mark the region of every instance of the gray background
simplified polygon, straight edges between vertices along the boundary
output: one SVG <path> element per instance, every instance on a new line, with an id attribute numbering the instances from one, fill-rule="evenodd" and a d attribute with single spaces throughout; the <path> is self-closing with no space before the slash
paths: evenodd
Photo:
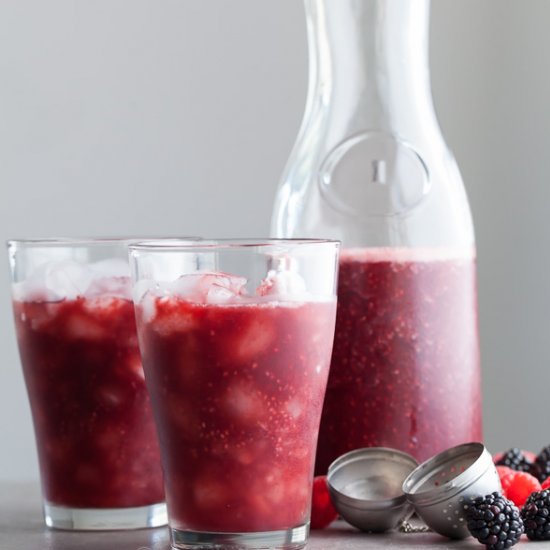
<path id="1" fill-rule="evenodd" d="M 94 235 L 145 233 L 247 236 L 267 234 L 274 191 L 299 127 L 305 101 L 307 57 L 302 3 L 298 0 L 48 0 L 1 0 L 0 5 L 0 240 L 15 236 Z M 537 451 L 550 442 L 546 396 L 550 381 L 548 344 L 550 332 L 549 250 L 550 156 L 550 3 L 546 0 L 434 0 L 432 24 L 432 65 L 434 94 L 442 128 L 461 166 L 475 218 L 479 255 L 479 282 L 486 440 L 493 450 L 516 445 Z M 0 479 L 30 479 L 38 476 L 30 417 L 15 346 L 8 290 L 8 269 L 0 269 Z"/>

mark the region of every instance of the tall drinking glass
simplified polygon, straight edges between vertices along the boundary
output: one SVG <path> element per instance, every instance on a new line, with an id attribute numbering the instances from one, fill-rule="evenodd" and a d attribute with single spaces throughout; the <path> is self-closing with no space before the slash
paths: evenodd
<path id="1" fill-rule="evenodd" d="M 323 240 L 266 240 L 262 241 L 218 241 L 189 244 L 161 241 L 130 245 L 130 253 L 140 348 L 160 441 L 172 544 L 173 548 L 302 548 L 308 537 L 312 480 L 316 443 L 333 342 L 336 306 L 335 289 L 339 242 Z"/>
<path id="2" fill-rule="evenodd" d="M 20 355 L 32 413 L 42 481 L 44 515 L 47 526 L 64 529 L 117 529 L 161 526 L 167 522 L 159 448 L 139 353 L 131 291 L 126 240 L 42 240 L 38 241 L 10 241 L 8 245 L 12 277 L 13 308 Z"/>

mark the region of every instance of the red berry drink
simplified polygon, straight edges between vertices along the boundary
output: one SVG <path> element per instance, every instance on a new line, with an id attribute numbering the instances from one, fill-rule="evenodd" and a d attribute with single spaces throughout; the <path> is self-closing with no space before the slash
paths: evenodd
<path id="1" fill-rule="evenodd" d="M 164 500 L 159 450 L 137 344 L 133 305 L 130 301 L 118 298 L 77 299 L 58 302 L 14 302 L 15 317 L 21 358 L 32 410 L 40 462 L 44 495 L 47 502 L 53 505 L 80 508 L 112 508 L 135 507 L 158 503 Z"/>
<path id="2" fill-rule="evenodd" d="M 143 360 L 161 442 L 170 524 L 176 530 L 213 533 L 246 533 L 287 530 L 307 523 L 309 519 L 315 450 L 332 346 L 336 308 L 335 301 L 307 302 L 262 301 L 261 297 L 243 297 L 230 303 L 199 303 L 175 296 L 165 297 L 147 295 L 137 308 L 138 327 Z"/>
<path id="3" fill-rule="evenodd" d="M 54 260 L 40 266 L 22 281 L 15 281 L 13 307 L 20 355 L 33 418 L 41 474 L 46 522 L 49 526 L 68 529 L 105 529 L 147 527 L 166 523 L 160 451 L 140 357 L 127 261 L 115 260 L 93 263 Z M 34 256 L 21 245 L 20 257 L 30 262 Z M 38 251 L 45 255 L 54 255 L 45 245 Z M 119 276 L 107 275 L 116 267 Z"/>
<path id="4" fill-rule="evenodd" d="M 448 448 L 465 442 L 482 440 L 480 382 L 475 273 L 475 261 L 472 255 L 441 251 L 393 249 L 343 250 L 340 261 L 336 334 L 319 438 L 316 472 L 325 474 L 332 460 L 353 449 L 371 446 L 392 447 L 411 454 L 421 462 Z"/>

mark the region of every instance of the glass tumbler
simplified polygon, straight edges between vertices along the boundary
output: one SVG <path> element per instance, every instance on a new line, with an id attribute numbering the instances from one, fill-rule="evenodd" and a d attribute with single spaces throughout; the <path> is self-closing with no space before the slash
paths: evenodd
<path id="1" fill-rule="evenodd" d="M 163 241 L 132 244 L 130 251 L 140 349 L 161 447 L 172 547 L 178 549 L 203 548 L 303 548 L 308 536 L 315 451 L 333 341 L 336 306 L 335 290 L 339 242 L 324 240 L 261 240 L 257 241 L 216 241 L 191 244 Z"/>
<path id="2" fill-rule="evenodd" d="M 8 246 L 12 278 L 13 309 L 20 356 L 32 413 L 41 474 L 45 523 L 52 528 L 89 530 L 142 528 L 164 525 L 167 521 L 159 447 L 139 353 L 130 283 L 127 246 L 130 240 L 59 240 L 9 241 Z"/>

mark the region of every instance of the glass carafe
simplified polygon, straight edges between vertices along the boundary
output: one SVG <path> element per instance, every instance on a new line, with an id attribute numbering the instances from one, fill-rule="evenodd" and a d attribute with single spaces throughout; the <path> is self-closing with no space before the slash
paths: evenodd
<path id="1" fill-rule="evenodd" d="M 381 446 L 398 448 L 423 460 L 452 445 L 482 439 L 474 232 L 467 197 L 457 165 L 442 136 L 434 110 L 430 87 L 428 49 L 430 0 L 305 0 L 310 54 L 309 90 L 304 120 L 277 194 L 271 230 L 276 237 L 320 237 L 340 239 L 344 244 L 340 263 L 337 328 L 329 381 L 320 432 L 316 471 L 323 474 L 334 458 L 356 447 Z"/>

